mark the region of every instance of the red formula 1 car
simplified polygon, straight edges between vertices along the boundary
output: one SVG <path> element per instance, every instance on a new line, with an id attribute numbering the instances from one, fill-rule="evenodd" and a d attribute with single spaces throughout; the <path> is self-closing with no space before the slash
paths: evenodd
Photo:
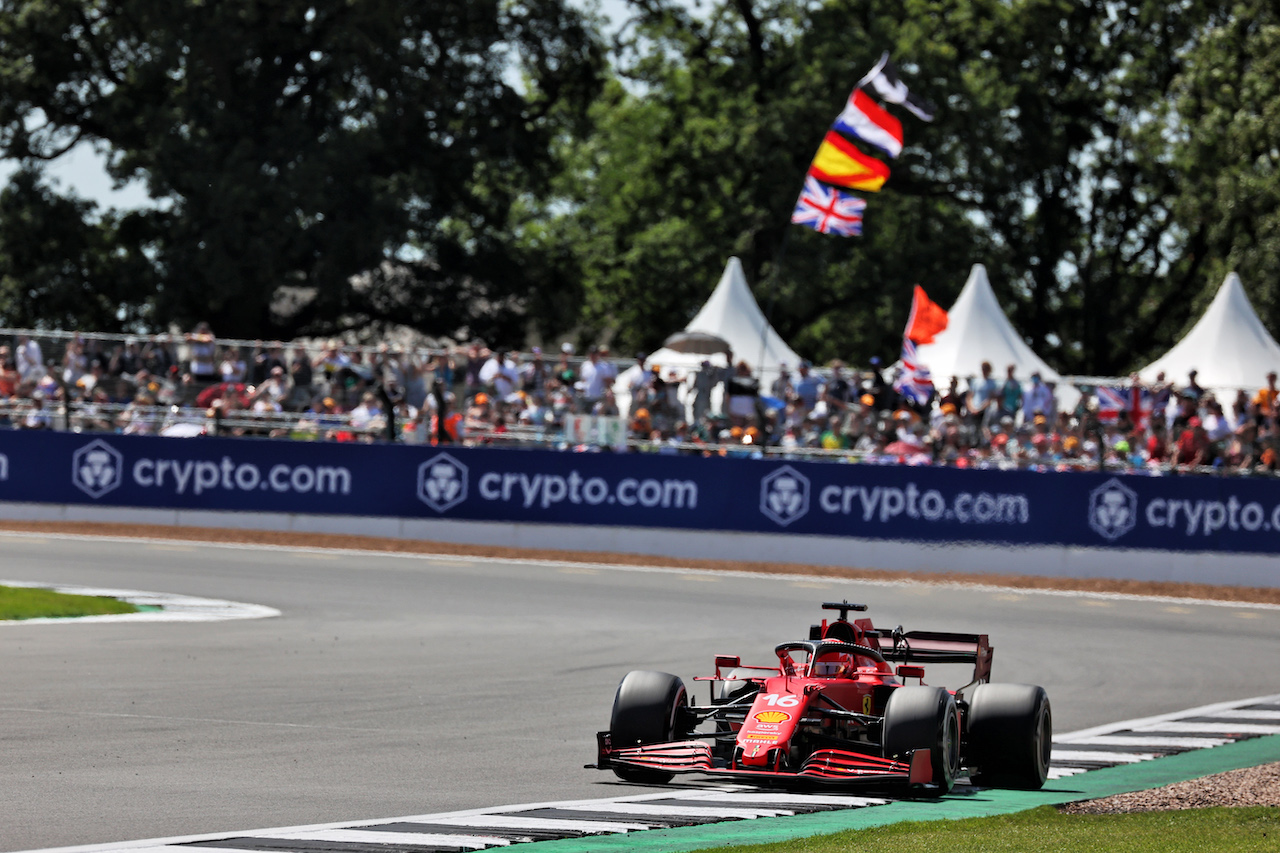
<path id="1" fill-rule="evenodd" d="M 824 603 L 822 609 L 839 611 L 839 619 L 811 627 L 809 640 L 777 645 L 777 666 L 743 666 L 738 656 L 715 656 L 716 675 L 694 679 L 711 682 L 711 705 L 691 705 L 683 682 L 673 674 L 633 670 L 619 683 L 609 731 L 598 733 L 598 763 L 587 766 L 610 770 L 626 781 L 661 784 L 677 773 L 702 772 L 773 784 L 812 782 L 940 795 L 949 792 L 964 768 L 975 786 L 1039 789 L 1046 781 L 1051 749 L 1051 707 L 1042 686 L 989 683 L 993 651 L 985 635 L 875 629 L 868 618 L 848 619 L 848 611 L 866 611 L 866 604 Z M 924 663 L 972 663 L 972 681 L 955 691 L 924 685 Z"/>

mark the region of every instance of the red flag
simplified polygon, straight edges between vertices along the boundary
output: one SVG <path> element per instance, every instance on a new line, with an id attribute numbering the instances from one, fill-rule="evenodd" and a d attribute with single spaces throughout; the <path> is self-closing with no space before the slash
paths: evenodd
<path id="1" fill-rule="evenodd" d="M 919 344 L 932 344 L 936 335 L 946 329 L 948 324 L 948 313 L 929 299 L 921 286 L 915 285 L 914 290 L 913 302 L 904 337 Z"/>
<path id="2" fill-rule="evenodd" d="M 854 89 L 844 109 L 834 123 L 835 128 L 879 148 L 892 157 L 897 157 L 901 153 L 903 146 L 903 132 L 901 123 L 877 104 L 861 89 Z"/>

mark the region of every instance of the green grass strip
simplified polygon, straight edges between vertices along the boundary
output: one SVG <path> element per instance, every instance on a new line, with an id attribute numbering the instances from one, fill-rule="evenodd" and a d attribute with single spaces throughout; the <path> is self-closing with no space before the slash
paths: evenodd
<path id="1" fill-rule="evenodd" d="M 1256 853 L 1280 850 L 1280 809 L 1268 807 L 1193 809 L 1189 810 L 1107 815 L 1063 815 L 1049 805 L 1031 810 L 992 817 L 898 824 L 776 843 L 732 848 L 733 853 L 846 853 L 850 851 L 891 851 L 897 853 L 1000 853 L 1005 850 L 1064 853 L 1164 853 L 1171 850 L 1175 853 Z"/>
<path id="2" fill-rule="evenodd" d="M 131 603 L 108 597 L 65 594 L 42 588 L 0 586 L 0 620 L 23 620 L 37 618 L 70 618 L 95 615 L 134 613 L 139 609 Z"/>
<path id="3" fill-rule="evenodd" d="M 744 845 L 784 842 L 792 850 L 804 838 L 905 823 L 920 829 L 920 822 L 954 821 L 1024 812 L 1041 807 L 1152 788 L 1231 770 L 1280 761 L 1280 735 L 1273 735 L 1132 764 L 1103 769 L 1049 782 L 1039 791 L 979 790 L 959 791 L 938 800 L 903 800 L 880 806 L 812 814 L 725 822 L 715 824 L 537 843 L 540 853 L 600 853 L 614 850 L 647 853 L 672 853 Z M 1048 845 L 1036 853 L 1054 849 Z"/>

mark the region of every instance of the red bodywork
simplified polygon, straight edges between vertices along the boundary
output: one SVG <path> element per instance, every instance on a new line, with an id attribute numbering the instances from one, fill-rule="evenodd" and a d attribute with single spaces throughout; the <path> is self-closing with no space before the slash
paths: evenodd
<path id="1" fill-rule="evenodd" d="M 598 769 L 621 767 L 669 773 L 697 772 L 776 781 L 789 780 L 874 787 L 927 786 L 934 782 L 929 749 L 918 749 L 899 755 L 887 755 L 882 747 L 881 728 L 890 694 L 908 679 L 923 684 L 924 662 L 973 663 L 975 676 L 968 686 L 989 681 L 992 655 L 986 636 L 929 632 L 877 631 L 869 619 L 847 620 L 843 611 L 840 619 L 811 627 L 811 641 L 780 644 L 776 667 L 742 666 L 737 656 L 717 655 L 715 675 L 694 679 L 713 683 L 713 700 L 710 706 L 690 706 L 686 712 L 692 724 L 715 720 L 717 732 L 693 732 L 668 742 L 633 746 L 613 745 L 610 731 L 598 735 Z M 963 703 L 959 704 L 958 728 L 963 731 Z M 823 605 L 831 609 L 864 608 L 847 605 Z M 716 686 L 727 693 L 715 698 Z"/>

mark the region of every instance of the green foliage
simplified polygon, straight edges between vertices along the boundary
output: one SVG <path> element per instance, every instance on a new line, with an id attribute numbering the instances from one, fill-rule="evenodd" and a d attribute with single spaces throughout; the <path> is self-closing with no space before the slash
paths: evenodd
<path id="1" fill-rule="evenodd" d="M 0 193 L 0 317 L 6 325 L 27 328 L 122 330 L 140 326 L 146 319 L 142 308 L 154 285 L 150 263 L 144 255 L 145 236 L 135 215 L 96 217 L 93 204 L 60 196 L 40 181 L 37 171 L 20 169 Z"/>
<path id="2" fill-rule="evenodd" d="M 211 319 L 218 334 L 273 338 L 394 320 L 435 333 L 518 341 L 529 332 L 613 333 L 620 349 L 648 349 L 685 324 L 709 293 L 729 256 L 738 255 L 771 322 L 800 352 L 821 360 L 896 356 L 914 283 L 945 305 L 955 298 L 973 263 L 985 263 L 1002 306 L 1033 347 L 1063 372 L 1118 375 L 1161 353 L 1194 320 L 1228 270 L 1237 269 L 1271 329 L 1280 328 L 1280 184 L 1278 180 L 1280 13 L 1264 2 L 1046 0 L 723 0 L 696 7 L 679 0 L 624 0 L 628 19 L 614 32 L 609 76 L 592 18 L 557 0 L 257 2 L 185 0 L 0 0 L 0 152 L 26 165 L 0 199 L 0 324 L 117 328 Z M 815 149 L 849 91 L 886 49 L 913 90 L 939 103 L 936 122 L 924 124 L 901 111 L 907 145 L 882 193 L 868 195 L 864 238 L 829 238 L 789 224 L 790 212 Z M 84 139 L 106 151 L 115 178 L 145 180 L 156 208 L 122 217 L 58 195 L 39 179 L 39 164 Z"/>
<path id="3" fill-rule="evenodd" d="M 623 84 L 613 87 L 594 113 L 598 131 L 575 152 L 572 226 L 563 230 L 581 256 L 589 318 L 598 326 L 616 325 L 625 342 L 648 347 L 684 322 L 705 296 L 728 255 L 739 254 L 776 327 L 802 351 L 820 358 L 894 355 L 915 282 L 945 305 L 956 296 L 972 263 L 985 263 L 1004 307 L 1034 347 L 1065 371 L 1112 373 L 1127 369 L 1156 345 L 1167 344 L 1189 315 L 1188 290 L 1203 287 L 1203 269 L 1186 252 L 1188 230 L 1175 220 L 1171 206 L 1181 186 L 1170 167 L 1167 98 L 1208 12 L 1200 3 L 1137 3 L 1118 15 L 1113 3 L 1048 0 L 912 0 L 890 7 L 861 0 L 797 3 L 775 0 L 715 4 L 698 20 L 680 4 L 634 0 L 635 19 L 618 46 Z M 864 237 L 847 241 L 788 226 L 790 209 L 816 145 L 854 84 L 884 50 L 890 50 L 913 89 L 940 102 L 937 121 L 925 125 L 902 112 L 907 145 L 882 193 L 869 195 Z"/>
<path id="4" fill-rule="evenodd" d="M 522 322 L 522 301 L 538 286 L 512 240 L 510 218 L 514 200 L 547 181 L 548 147 L 595 91 L 600 59 L 582 17 L 557 0 L 505 4 L 497 0 L 262 2 L 250 0 L 129 0 L 122 2 L 0 2 L 0 140 L 7 155 L 30 161 L 52 157 L 79 139 L 107 146 L 111 174 L 119 179 L 143 177 L 158 207 L 145 216 L 158 283 L 149 299 L 157 316 L 189 323 L 205 317 L 220 335 L 285 336 L 380 320 L 404 322 L 441 332 L 508 333 Z M 301 307 L 281 310 L 283 288 L 293 288 Z"/>
<path id="5" fill-rule="evenodd" d="M 1280 52 L 1280 12 L 1274 4 L 1249 0 L 1232 4 L 1215 15 L 1210 26 L 1190 49 L 1186 70 L 1174 83 L 1175 107 L 1183 129 L 1177 134 L 1172 167 L 1178 177 L 1178 194 L 1175 209 L 1178 222 L 1190 234 L 1189 251 L 1197 253 L 1205 272 L 1194 305 L 1197 313 L 1207 305 L 1227 272 L 1238 272 L 1265 324 L 1274 332 L 1280 324 L 1280 218 Z"/>

